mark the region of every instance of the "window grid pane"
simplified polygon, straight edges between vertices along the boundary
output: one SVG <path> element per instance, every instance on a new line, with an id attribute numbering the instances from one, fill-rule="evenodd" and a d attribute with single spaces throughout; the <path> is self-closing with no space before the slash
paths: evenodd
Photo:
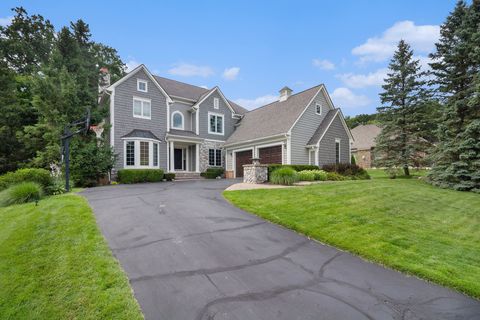
<path id="1" fill-rule="evenodd" d="M 158 165 L 158 145 L 157 143 L 153 143 L 153 166 L 157 167 Z"/>
<path id="2" fill-rule="evenodd" d="M 213 149 L 209 149 L 209 164 L 210 166 L 214 166 L 215 164 L 215 150 Z"/>
<path id="3" fill-rule="evenodd" d="M 222 125 L 223 119 L 222 117 L 218 117 L 217 115 L 216 119 L 217 121 L 216 132 L 218 133 L 222 133 Z"/>
<path id="4" fill-rule="evenodd" d="M 135 151 L 134 142 L 132 141 L 128 141 L 126 147 L 126 165 L 129 166 L 134 166 L 135 164 Z"/>
<path id="5" fill-rule="evenodd" d="M 210 130 L 211 132 L 215 132 L 215 117 L 216 116 L 212 115 L 210 117 Z"/>
<path id="6" fill-rule="evenodd" d="M 143 104 L 143 116 L 146 117 L 150 117 L 151 115 L 151 106 L 150 102 L 144 101 Z"/>
<path id="7" fill-rule="evenodd" d="M 221 150 L 216 150 L 216 154 L 215 165 L 220 167 L 221 165 L 222 159 L 221 154 Z"/>
<path id="8" fill-rule="evenodd" d="M 338 142 L 336 142 L 336 162 L 337 164 L 340 163 L 340 143 Z"/>
<path id="9" fill-rule="evenodd" d="M 142 105 L 141 101 L 138 100 L 134 100 L 134 115 L 141 116 L 142 114 Z"/>
<path id="10" fill-rule="evenodd" d="M 140 165 L 143 166 L 148 166 L 149 164 L 149 143 L 144 141 L 141 141 L 140 144 Z"/>

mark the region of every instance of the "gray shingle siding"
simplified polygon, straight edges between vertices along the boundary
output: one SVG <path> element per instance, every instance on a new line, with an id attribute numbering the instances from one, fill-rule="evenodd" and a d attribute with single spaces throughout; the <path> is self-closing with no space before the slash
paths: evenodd
<path id="1" fill-rule="evenodd" d="M 166 98 L 141 68 L 138 72 L 116 87 L 114 94 L 114 152 L 119 155 L 115 169 L 122 169 L 124 164 L 124 141 L 120 138 L 135 129 L 148 130 L 164 141 L 167 125 L 167 115 Z M 151 100 L 151 120 L 133 117 L 133 96 Z M 167 146 L 165 142 L 161 141 L 159 144 L 159 160 L 160 168 L 167 169 Z M 148 84 L 148 92 L 141 92 L 137 91 L 137 79 L 147 80 Z"/>
<path id="2" fill-rule="evenodd" d="M 200 104 L 199 109 L 199 136 L 202 138 L 208 139 L 225 141 L 232 133 L 234 129 L 234 124 L 236 120 L 232 118 L 232 113 L 230 109 L 217 91 L 215 91 L 204 101 Z M 224 115 L 224 135 L 210 134 L 208 132 L 208 127 L 209 121 L 208 112 L 216 113 Z M 217 109 L 214 108 L 214 97 L 219 98 L 219 108 Z"/>
<path id="3" fill-rule="evenodd" d="M 315 132 L 330 109 L 323 93 L 321 91 L 314 99 L 292 129 L 291 134 L 291 164 L 309 164 L 309 155 L 308 150 L 306 147 L 307 143 Z M 321 115 L 317 115 L 315 109 L 316 103 L 319 103 L 322 107 Z"/>
<path id="4" fill-rule="evenodd" d="M 331 125 L 325 134 L 319 145 L 319 165 L 321 166 L 326 164 L 335 163 L 336 159 L 335 150 L 335 140 L 336 138 L 340 139 L 340 162 L 345 163 L 350 163 L 350 148 L 349 137 L 340 119 L 341 115 L 339 113 L 334 119 Z"/>
<path id="5" fill-rule="evenodd" d="M 184 130 L 190 131 L 194 131 L 192 129 L 192 114 L 189 110 L 191 109 L 191 106 L 182 103 L 174 102 L 174 103 L 170 105 L 170 117 L 172 116 L 173 112 L 178 111 L 182 113 L 184 118 Z M 172 128 L 173 128 L 173 123 L 172 119 L 170 119 Z"/>

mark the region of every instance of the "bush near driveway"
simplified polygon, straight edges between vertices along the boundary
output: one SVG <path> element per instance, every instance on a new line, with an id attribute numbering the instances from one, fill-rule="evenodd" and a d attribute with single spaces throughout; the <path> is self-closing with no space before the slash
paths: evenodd
<path id="1" fill-rule="evenodd" d="M 299 175 L 300 181 L 323 181 L 327 180 L 327 172 L 326 172 L 322 170 L 304 170 L 299 172 Z"/>
<path id="2" fill-rule="evenodd" d="M 341 181 L 329 184 L 317 184 L 309 186 L 284 189 L 277 189 L 242 191 L 225 191 L 224 196 L 234 204 L 243 209 L 302 233 L 308 236 L 401 271 L 414 274 L 437 283 L 457 289 L 480 299 L 480 197 L 476 194 L 443 189 L 432 186 L 418 179 L 388 179 L 383 170 L 369 170 L 373 176 L 372 180 Z M 423 175 L 424 171 L 418 173 Z"/>
<path id="3" fill-rule="evenodd" d="M 290 168 L 298 172 L 300 171 L 309 170 L 318 170 L 319 168 L 318 166 L 314 165 L 291 165 L 273 164 L 269 164 L 268 167 L 268 173 L 270 174 L 274 171 L 281 168 Z"/>
<path id="4" fill-rule="evenodd" d="M 163 170 L 159 169 L 123 169 L 118 171 L 117 178 L 120 183 L 130 184 L 134 183 L 153 182 L 158 182 L 163 180 L 164 174 Z"/>
<path id="5" fill-rule="evenodd" d="M 211 168 L 207 168 L 206 171 L 201 173 L 201 176 L 207 179 L 214 179 L 223 175 L 224 171 L 224 168 L 220 167 L 209 167 Z"/>
<path id="6" fill-rule="evenodd" d="M 297 172 L 293 169 L 289 167 L 283 167 L 273 171 L 270 176 L 270 182 L 274 184 L 287 185 L 292 185 L 299 180 L 299 177 Z"/>
<path id="7" fill-rule="evenodd" d="M 33 182 L 37 183 L 41 185 L 45 193 L 49 193 L 50 189 L 54 182 L 53 178 L 48 170 L 35 168 L 29 168 L 27 169 L 20 169 L 13 172 L 10 172 L 0 176 L 0 190 L 3 190 L 13 185 L 23 182 Z"/>
<path id="8" fill-rule="evenodd" d="M 334 163 L 321 166 L 323 171 L 330 172 L 334 172 L 354 180 L 370 179 L 368 172 L 364 169 L 355 164 L 345 163 Z"/>
<path id="9" fill-rule="evenodd" d="M 0 193 L 0 207 L 3 207 L 15 204 L 19 204 L 36 201 L 40 200 L 43 194 L 42 187 L 38 183 L 32 182 L 21 182 L 23 183 L 16 184 L 1 192 Z"/>
<path id="10" fill-rule="evenodd" d="M 175 173 L 166 173 L 165 172 L 164 177 L 166 180 L 167 181 L 171 181 L 175 179 Z"/>
<path id="11" fill-rule="evenodd" d="M 143 319 L 139 306 L 134 298 L 126 276 L 121 269 L 119 264 L 110 251 L 96 224 L 93 214 L 85 199 L 75 194 L 64 194 L 43 199 L 41 205 L 25 204 L 12 206 L 0 209 L 0 319 L 7 319 L 129 319 Z"/>

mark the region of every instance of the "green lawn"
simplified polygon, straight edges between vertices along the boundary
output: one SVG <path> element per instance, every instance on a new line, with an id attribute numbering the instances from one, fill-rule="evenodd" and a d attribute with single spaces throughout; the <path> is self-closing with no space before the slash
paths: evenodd
<path id="1" fill-rule="evenodd" d="M 480 195 L 476 194 L 442 189 L 429 185 L 415 177 L 408 179 L 387 179 L 381 170 L 372 171 L 373 180 L 335 182 L 296 188 L 224 192 L 224 196 L 235 205 L 269 220 L 300 232 L 321 241 L 349 251 L 365 258 L 433 281 L 457 289 L 480 299 Z"/>
<path id="2" fill-rule="evenodd" d="M 93 214 L 85 199 L 72 193 L 48 198 L 41 200 L 37 208 L 33 203 L 18 205 L 0 209 L 0 319 L 143 319 L 139 306 L 134 298 L 126 276 L 112 255 L 96 224 Z"/>

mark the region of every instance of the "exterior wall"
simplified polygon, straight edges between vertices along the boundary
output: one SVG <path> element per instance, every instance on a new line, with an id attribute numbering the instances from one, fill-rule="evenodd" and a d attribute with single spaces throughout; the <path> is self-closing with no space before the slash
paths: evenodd
<path id="1" fill-rule="evenodd" d="M 348 134 L 345 129 L 340 118 L 340 115 L 337 115 L 334 119 L 330 127 L 325 134 L 323 138 L 320 142 L 319 149 L 319 165 L 321 166 L 327 164 L 335 163 L 336 159 L 335 150 L 335 139 L 340 139 L 340 163 L 350 163 L 350 143 Z"/>
<path id="2" fill-rule="evenodd" d="M 149 130 L 162 141 L 159 142 L 159 162 L 160 168 L 166 170 L 167 166 L 167 145 L 164 139 L 167 126 L 167 111 L 166 98 L 154 83 L 150 79 L 144 71 L 141 69 L 136 73 L 115 88 L 114 95 L 114 126 L 113 130 L 114 140 L 114 150 L 118 157 L 115 167 L 116 170 L 122 169 L 124 164 L 124 141 L 121 137 L 129 133 L 134 129 Z M 151 119 L 133 118 L 133 97 L 151 99 Z M 147 80 L 148 93 L 137 91 L 137 79 Z"/>
<path id="3" fill-rule="evenodd" d="M 352 152 L 352 155 L 354 155 L 356 162 L 356 164 L 362 168 L 371 168 L 373 163 L 373 151 L 371 150 L 358 150 L 354 152 Z"/>
<path id="4" fill-rule="evenodd" d="M 200 146 L 200 172 L 204 172 L 208 167 L 212 167 L 209 164 L 209 149 L 221 149 L 222 151 L 222 167 L 225 167 L 225 151 L 223 147 L 224 143 L 222 142 L 208 140 L 204 140 Z"/>
<path id="5" fill-rule="evenodd" d="M 317 129 L 330 109 L 329 105 L 323 92 L 320 92 L 314 99 L 292 129 L 291 132 L 291 164 L 309 164 L 309 154 L 306 145 Z M 316 103 L 320 104 L 322 108 L 321 115 L 316 114 L 315 109 Z"/>
<path id="6" fill-rule="evenodd" d="M 192 114 L 189 110 L 191 109 L 191 106 L 182 103 L 174 102 L 174 103 L 170 105 L 170 125 L 172 129 L 177 129 L 172 127 L 173 124 L 172 117 L 173 112 L 178 111 L 182 113 L 184 118 L 184 130 L 189 131 L 193 131 L 192 128 Z"/>
<path id="7" fill-rule="evenodd" d="M 203 102 L 199 105 L 199 136 L 202 138 L 225 141 L 234 131 L 234 125 L 236 120 L 232 118 L 232 112 L 221 97 L 218 92 L 214 92 Z M 210 134 L 208 132 L 208 127 L 209 123 L 208 112 L 216 113 L 224 115 L 224 135 Z M 219 109 L 214 109 L 214 97 L 219 98 Z"/>

